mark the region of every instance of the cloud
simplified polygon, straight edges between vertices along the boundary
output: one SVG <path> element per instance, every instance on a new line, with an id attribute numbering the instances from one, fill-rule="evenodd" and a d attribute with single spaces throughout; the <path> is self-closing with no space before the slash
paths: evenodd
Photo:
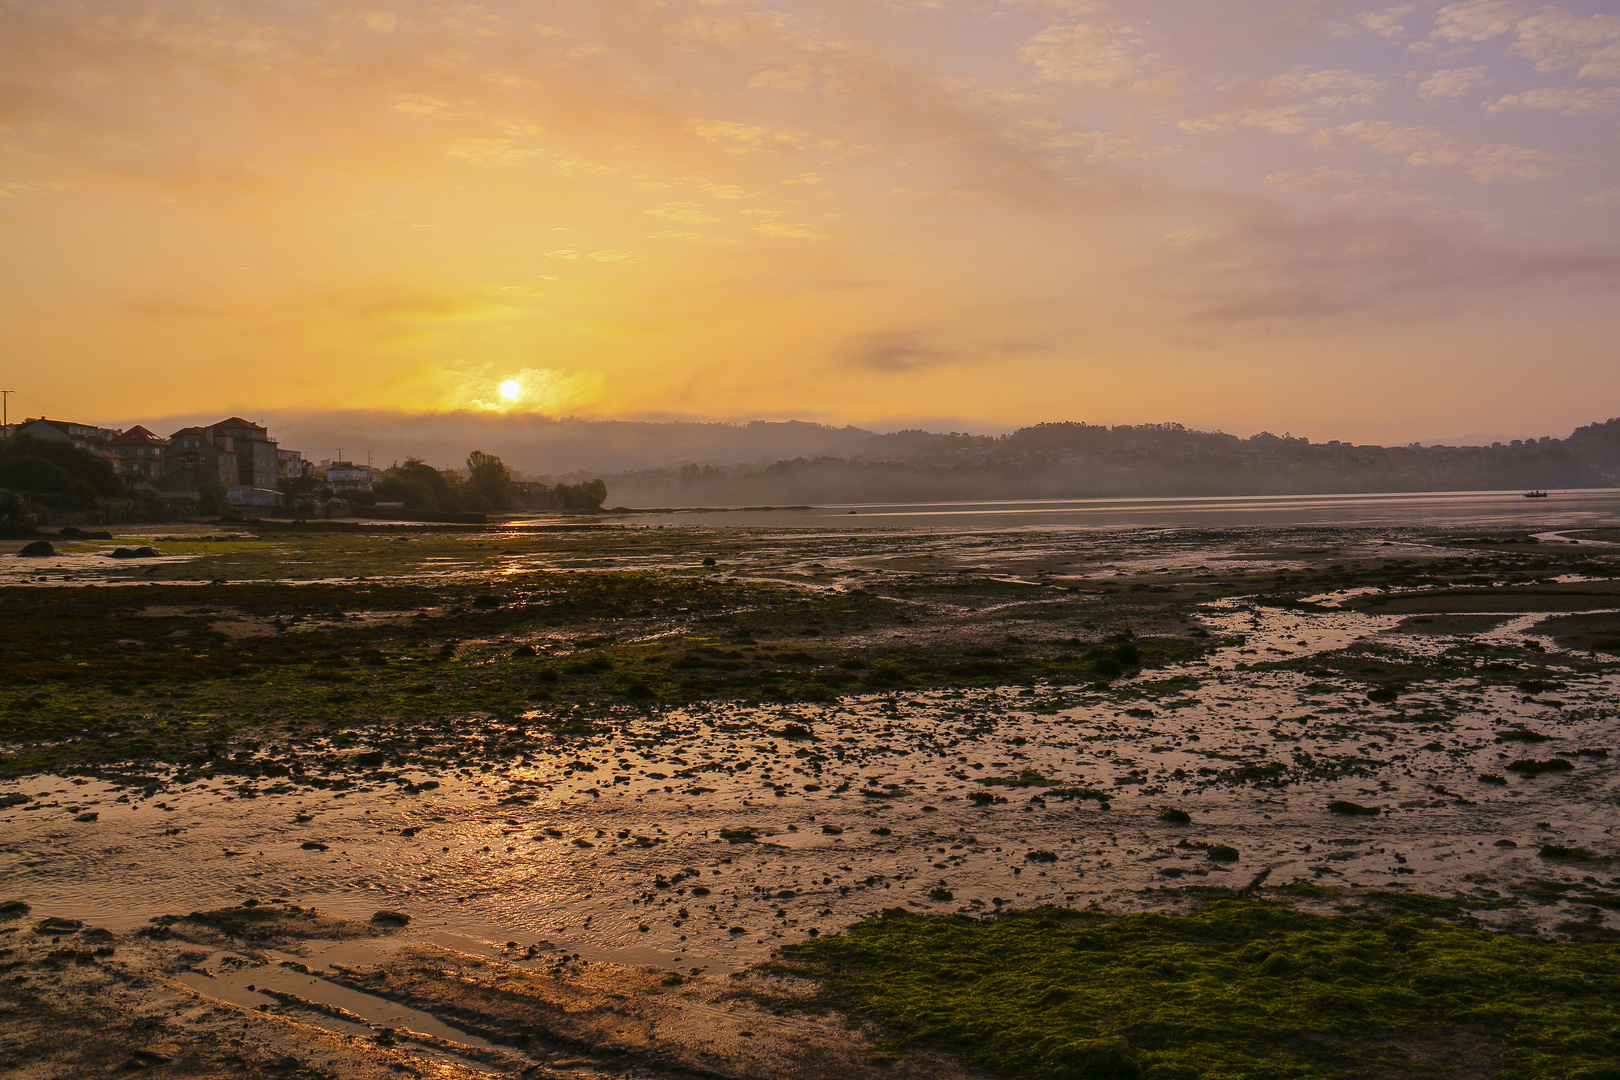
<path id="1" fill-rule="evenodd" d="M 1217 238 L 1220 233 L 1196 226 L 1186 226 L 1172 231 L 1163 237 L 1163 243 L 1179 246 L 1185 246 L 1203 243 Z"/>
<path id="2" fill-rule="evenodd" d="M 1308 169 L 1286 170 L 1266 175 L 1267 182 L 1284 191 L 1302 191 L 1325 195 L 1334 201 L 1346 203 L 1378 202 L 1393 206 L 1412 207 L 1429 207 L 1439 201 L 1437 195 L 1391 182 L 1389 175 L 1375 176 L 1352 170 L 1317 166 Z M 1447 209 L 1431 211 L 1446 217 L 1473 217 Z"/>
<path id="3" fill-rule="evenodd" d="M 653 206 L 644 211 L 645 215 L 657 217 L 683 224 L 704 224 L 718 222 L 720 219 L 705 212 L 699 204 L 688 202 L 668 202 Z"/>
<path id="4" fill-rule="evenodd" d="M 1593 206 L 1609 205 L 1620 203 L 1620 186 L 1616 186 L 1594 193 L 1579 200 L 1582 205 Z"/>
<path id="5" fill-rule="evenodd" d="M 446 150 L 449 155 L 475 165 L 498 166 L 506 167 L 524 164 L 541 157 L 547 156 L 547 151 L 537 148 L 518 146 L 513 140 L 493 138 L 458 139 Z"/>
<path id="6" fill-rule="evenodd" d="M 1260 129 L 1276 135 L 1300 135 L 1319 130 L 1324 122 L 1317 114 L 1373 105 L 1384 89 L 1382 81 L 1373 76 L 1346 70 L 1321 70 L 1302 67 L 1248 84 L 1248 97 L 1279 103 L 1253 106 L 1180 121 L 1177 127 L 1186 132 L 1209 132 L 1238 127 Z"/>
<path id="7" fill-rule="evenodd" d="M 994 362 L 1046 352 L 1050 347 L 1048 342 L 1021 337 L 1009 337 L 985 340 L 955 329 L 928 331 L 910 329 L 887 328 L 854 335 L 846 340 L 836 354 L 846 366 L 884 374 L 901 374 L 930 370 L 950 365 Z"/>
<path id="8" fill-rule="evenodd" d="M 1577 67 L 1579 78 L 1620 79 L 1620 14 L 1603 13 L 1581 16 L 1554 5 L 1536 6 L 1511 0 L 1472 0 L 1443 7 L 1435 17 L 1434 38 L 1457 43 L 1478 43 L 1511 34 L 1515 37 L 1509 52 L 1532 60 L 1538 72 L 1555 72 Z"/>
<path id="9" fill-rule="evenodd" d="M 662 230 L 656 233 L 649 234 L 649 239 L 666 239 L 717 246 L 727 246 L 739 243 L 737 239 L 714 237 L 686 231 L 672 230 Z"/>
<path id="10" fill-rule="evenodd" d="M 707 142 L 724 147 L 726 153 L 741 154 L 757 152 L 776 152 L 786 149 L 802 149 L 808 134 L 802 131 L 775 130 L 762 126 L 721 120 L 694 120 L 689 122 L 688 128 Z"/>
<path id="11" fill-rule="evenodd" d="M 64 192 L 69 190 L 69 185 L 59 182 L 36 182 L 0 181 L 0 200 L 9 200 L 25 198 L 49 192 Z"/>
<path id="12" fill-rule="evenodd" d="M 1372 315 L 1408 319 L 1447 317 L 1487 296 L 1523 296 L 1535 290 L 1587 285 L 1611 288 L 1620 282 L 1620 247 L 1613 245 L 1530 252 L 1489 245 L 1445 229 L 1394 216 L 1367 218 L 1347 214 L 1296 216 L 1275 207 L 1258 209 L 1246 222 L 1189 253 L 1202 260 L 1214 260 L 1223 268 L 1217 284 L 1203 288 L 1194 317 L 1217 323 L 1296 323 Z"/>
<path id="13" fill-rule="evenodd" d="M 1487 66 L 1474 66 L 1466 68 L 1438 70 L 1416 88 L 1419 96 L 1427 100 L 1459 97 L 1475 87 L 1486 85 L 1490 80 L 1490 72 Z"/>
<path id="14" fill-rule="evenodd" d="M 759 235 L 774 238 L 823 240 L 827 237 L 814 227 L 804 223 L 769 221 L 763 221 L 752 226 L 752 230 Z"/>
<path id="15" fill-rule="evenodd" d="M 590 252 L 585 255 L 586 259 L 600 263 L 615 264 L 635 261 L 638 257 L 634 252 L 620 249 L 605 249 Z"/>
<path id="16" fill-rule="evenodd" d="M 1557 111 L 1566 116 L 1576 116 L 1614 111 L 1620 104 L 1620 86 L 1598 89 L 1590 87 L 1545 87 L 1507 95 L 1487 106 L 1487 111 L 1494 114 L 1510 110 Z"/>
<path id="17" fill-rule="evenodd" d="M 1435 16 L 1433 37 L 1452 42 L 1481 42 L 1511 32 L 1530 9 L 1527 5 L 1510 0 L 1467 0 L 1443 7 Z"/>
<path id="18" fill-rule="evenodd" d="M 847 344 L 842 359 L 854 366 L 884 373 L 900 373 L 941 366 L 962 358 L 961 350 L 935 344 L 929 341 L 926 336 L 913 331 L 893 330 L 882 330 L 859 335 Z"/>
<path id="19" fill-rule="evenodd" d="M 1142 41 L 1129 26 L 1114 26 L 1091 23 L 1068 23 L 1049 26 L 1031 38 L 1019 51 L 1019 61 L 1035 66 L 1038 80 L 1072 86 L 1110 87 L 1141 75 L 1157 58 L 1147 53 Z"/>
<path id="20" fill-rule="evenodd" d="M 1620 79 L 1620 14 L 1604 13 L 1581 17 L 1560 8 L 1548 6 L 1522 20 L 1517 26 L 1518 36 L 1512 51 L 1533 60 L 1538 71 L 1549 72 L 1578 68 L 1579 77 L 1601 79 Z"/>
<path id="21" fill-rule="evenodd" d="M 1563 154 L 1504 144 L 1482 144 L 1436 127 L 1397 124 L 1386 121 L 1357 121 L 1317 133 L 1315 140 L 1320 145 L 1331 147 L 1359 143 L 1381 154 L 1402 157 L 1412 165 L 1457 165 L 1465 168 L 1476 182 L 1486 183 L 1504 180 L 1538 180 L 1562 175 L 1579 163 L 1577 159 Z"/>
<path id="22" fill-rule="evenodd" d="M 1389 8 L 1379 12 L 1366 12 L 1354 16 L 1354 21 L 1367 30 L 1384 37 L 1393 38 L 1404 36 L 1405 28 L 1401 19 L 1415 10 L 1415 5 L 1408 4 Z"/>

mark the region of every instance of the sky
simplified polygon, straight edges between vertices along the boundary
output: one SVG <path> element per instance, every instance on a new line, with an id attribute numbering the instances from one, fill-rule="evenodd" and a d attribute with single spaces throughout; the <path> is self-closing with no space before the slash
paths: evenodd
<path id="1" fill-rule="evenodd" d="M 1048 420 L 1155 423 L 1378 442 L 1555 434 L 1620 413 L 1620 16 L 1611 3 L 1417 2 L 1388 7 L 1308 0 L 1191 4 L 1166 0 L 819 0 L 556 0 L 455 4 L 285 0 L 0 0 L 0 373 L 16 411 L 119 425 L 154 416 L 344 411 L 510 413 L 651 419 L 782 419 L 988 431 Z"/>

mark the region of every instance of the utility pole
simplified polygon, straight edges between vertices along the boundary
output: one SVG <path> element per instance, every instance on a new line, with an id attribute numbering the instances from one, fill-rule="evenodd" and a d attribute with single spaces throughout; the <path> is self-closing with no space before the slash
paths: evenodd
<path id="1" fill-rule="evenodd" d="M 9 395 L 17 391 L 11 390 L 0 390 L 0 431 L 9 436 L 9 417 L 8 413 Z"/>
<path id="2" fill-rule="evenodd" d="M 337 455 L 335 463 L 342 463 L 343 459 L 343 452 L 342 448 L 337 448 L 336 453 Z"/>

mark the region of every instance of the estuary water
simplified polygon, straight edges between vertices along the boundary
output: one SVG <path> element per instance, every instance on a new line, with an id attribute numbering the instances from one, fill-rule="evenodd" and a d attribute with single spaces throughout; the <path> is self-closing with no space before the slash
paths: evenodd
<path id="1" fill-rule="evenodd" d="M 609 515 L 607 520 L 654 524 L 835 529 L 935 528 L 952 530 L 1021 527 L 1095 528 L 1142 526 L 1206 527 L 1339 525 L 1344 526 L 1421 525 L 1435 527 L 1498 527 L 1540 529 L 1601 528 L 1620 524 L 1620 489 L 1576 489 L 1550 492 L 1547 498 L 1527 499 L 1523 490 L 1209 497 L 1161 497 L 913 503 L 852 503 L 790 508 L 713 508 L 633 511 Z"/>

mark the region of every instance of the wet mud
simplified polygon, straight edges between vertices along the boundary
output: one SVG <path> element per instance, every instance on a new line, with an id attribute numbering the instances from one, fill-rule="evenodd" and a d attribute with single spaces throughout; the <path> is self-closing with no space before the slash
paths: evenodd
<path id="1" fill-rule="evenodd" d="M 398 1075 L 393 1066 L 501 1074 L 860 1075 L 877 1067 L 934 1076 L 971 1068 L 927 1040 L 884 1057 L 892 1036 L 823 998 L 815 977 L 770 967 L 786 948 L 825 939 L 881 909 L 985 919 L 1034 908 L 1195 914 L 1214 897 L 1240 895 L 1319 914 L 1354 907 L 1602 948 L 1620 936 L 1618 641 L 1620 546 L 1404 528 L 832 533 L 627 526 L 561 531 L 532 528 L 175 533 L 60 546 L 52 560 L 4 558 L 0 712 L 0 896 L 31 908 L 0 926 L 8 1010 L 22 1022 L 0 1051 L 36 1076 L 74 1075 L 88 1049 L 49 1034 L 106 1023 L 111 1056 L 147 1049 L 174 1075 Z M 98 549 L 147 544 L 156 560 L 107 559 Z M 201 1049 L 193 1071 L 162 1040 Z M 82 924 L 57 935 L 35 929 L 47 917 Z"/>

